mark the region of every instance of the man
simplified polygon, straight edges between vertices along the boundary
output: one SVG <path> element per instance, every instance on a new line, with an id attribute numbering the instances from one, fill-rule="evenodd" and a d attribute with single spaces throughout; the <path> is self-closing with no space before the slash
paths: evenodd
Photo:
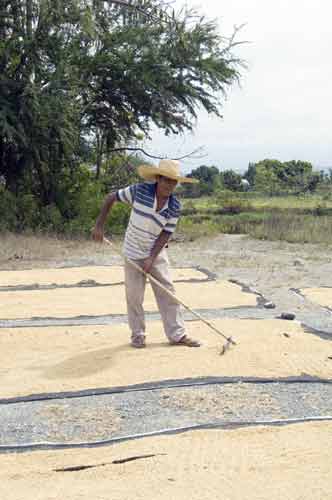
<path id="1" fill-rule="evenodd" d="M 181 176 L 178 162 L 170 160 L 161 160 L 158 167 L 143 165 L 138 168 L 138 173 L 146 182 L 129 186 L 107 196 L 97 220 L 92 235 L 94 240 L 102 243 L 104 235 L 104 223 L 115 202 L 123 202 L 132 206 L 130 218 L 126 232 L 123 251 L 125 258 L 125 282 L 128 320 L 131 331 L 131 346 L 138 348 L 145 348 L 145 323 L 143 303 L 146 281 L 146 276 L 130 264 L 131 260 L 140 266 L 146 273 L 150 273 L 163 285 L 174 294 L 174 288 L 170 276 L 168 259 L 165 247 L 176 226 L 180 213 L 180 203 L 172 193 L 179 182 L 188 182 L 193 183 L 198 181 Z M 184 324 L 179 304 L 154 283 L 150 282 L 152 287 L 162 319 L 165 333 L 170 343 L 174 345 L 184 345 L 190 347 L 199 347 L 200 343 L 186 335 Z"/>

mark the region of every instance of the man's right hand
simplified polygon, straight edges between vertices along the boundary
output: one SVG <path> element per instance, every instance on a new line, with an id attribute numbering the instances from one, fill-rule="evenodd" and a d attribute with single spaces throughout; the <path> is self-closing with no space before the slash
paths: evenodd
<path id="1" fill-rule="evenodd" d="M 94 241 L 102 243 L 104 238 L 104 230 L 102 226 L 96 225 L 92 230 L 92 238 Z"/>
<path id="2" fill-rule="evenodd" d="M 94 241 L 102 243 L 104 238 L 104 227 L 108 214 L 111 209 L 113 205 L 117 200 L 117 193 L 112 193 L 107 195 L 104 202 L 103 206 L 97 219 L 96 220 L 94 228 L 91 230 L 92 238 Z"/>

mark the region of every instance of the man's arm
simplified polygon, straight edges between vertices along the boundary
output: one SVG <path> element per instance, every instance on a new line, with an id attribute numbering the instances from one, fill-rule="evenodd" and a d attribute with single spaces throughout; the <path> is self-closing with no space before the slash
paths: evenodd
<path id="1" fill-rule="evenodd" d="M 102 207 L 94 228 L 92 232 L 92 239 L 98 242 L 102 242 L 104 237 L 104 227 L 107 217 L 113 206 L 116 201 L 118 201 L 116 193 L 110 193 L 105 199 L 104 203 Z"/>
<path id="2" fill-rule="evenodd" d="M 150 270 L 155 260 L 163 248 L 164 248 L 168 241 L 172 233 L 163 230 L 158 237 L 155 242 L 150 255 L 147 259 L 145 259 L 143 266 L 143 270 L 148 273 Z"/>

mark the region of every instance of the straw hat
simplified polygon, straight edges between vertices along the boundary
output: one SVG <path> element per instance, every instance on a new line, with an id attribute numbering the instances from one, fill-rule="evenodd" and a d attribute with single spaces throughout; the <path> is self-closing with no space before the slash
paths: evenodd
<path id="1" fill-rule="evenodd" d="M 163 176 L 177 181 L 180 183 L 195 183 L 200 182 L 196 179 L 181 176 L 179 162 L 174 160 L 166 160 L 160 160 L 158 167 L 156 166 L 142 165 L 138 167 L 138 174 L 143 178 L 148 181 L 155 181 L 157 176 Z"/>

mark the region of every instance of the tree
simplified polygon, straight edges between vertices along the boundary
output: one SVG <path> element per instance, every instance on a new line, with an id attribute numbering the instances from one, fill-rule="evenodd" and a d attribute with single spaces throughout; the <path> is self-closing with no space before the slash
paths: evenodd
<path id="1" fill-rule="evenodd" d="M 0 48 L 0 175 L 4 176 L 7 189 L 18 195 L 23 191 L 30 191 L 45 205 L 57 202 L 57 184 L 64 168 L 70 169 L 73 164 L 74 156 L 79 150 L 79 109 L 75 100 L 74 76 L 71 71 L 67 56 L 72 50 L 72 45 L 67 42 L 70 38 L 70 27 L 64 23 L 69 14 L 65 14 L 64 2 L 57 2 L 51 9 L 51 3 L 46 1 L 38 2 L 31 0 L 19 1 L 7 1 L 2 11 L 0 21 L 2 37 Z"/>
<path id="2" fill-rule="evenodd" d="M 328 175 L 329 183 L 331 183 L 332 185 L 332 168 L 329 168 Z"/>
<path id="3" fill-rule="evenodd" d="M 156 23 L 154 18 L 144 18 L 134 23 L 127 19 L 123 24 L 112 21 L 113 30 L 98 31 L 98 48 L 95 54 L 86 57 L 82 63 L 82 71 L 84 81 L 96 80 L 96 85 L 87 87 L 83 92 L 84 109 L 86 113 L 83 119 L 87 132 L 100 131 L 102 139 L 99 143 L 105 151 L 112 151 L 116 144 L 124 144 L 136 138 L 139 131 L 148 136 L 152 123 L 164 130 L 166 135 L 193 129 L 198 107 L 205 109 L 210 113 L 220 116 L 220 93 L 224 95 L 227 89 L 238 77 L 238 66 L 241 62 L 232 55 L 232 49 L 236 44 L 233 38 L 226 42 L 217 34 L 216 25 L 201 18 L 195 18 L 195 11 L 166 14 L 168 10 L 165 5 L 160 13 L 162 21 Z"/>
<path id="4" fill-rule="evenodd" d="M 247 171 L 244 173 L 243 177 L 249 182 L 250 186 L 254 186 L 255 185 L 256 167 L 255 163 L 250 163 L 249 162 Z"/>
<path id="5" fill-rule="evenodd" d="M 217 167 L 213 166 L 207 166 L 203 165 L 193 170 L 192 170 L 188 177 L 191 177 L 197 179 L 201 182 L 210 185 L 212 185 L 214 178 L 219 175 L 219 171 Z"/>
<path id="6" fill-rule="evenodd" d="M 289 193 L 298 194 L 308 192 L 314 192 L 322 178 L 318 172 L 313 172 L 313 168 L 312 163 L 300 160 L 283 162 L 272 159 L 266 159 L 254 164 L 249 164 L 248 170 L 245 174 L 245 177 L 251 176 L 254 180 L 255 189 L 263 191 L 267 191 L 271 194 L 282 193 Z"/>
<path id="7" fill-rule="evenodd" d="M 310 162 L 292 160 L 284 163 L 283 167 L 280 171 L 279 176 L 282 181 L 287 188 L 293 191 L 300 193 L 308 191 L 313 192 L 315 189 L 320 179 L 318 172 L 317 174 L 313 173 L 313 168 Z"/>
<path id="8" fill-rule="evenodd" d="M 280 179 L 278 173 L 282 168 L 282 163 L 277 160 L 271 159 L 265 159 L 255 164 L 255 188 L 259 191 L 268 192 L 272 195 L 277 193 L 280 191 L 281 187 Z"/>
<path id="9" fill-rule="evenodd" d="M 191 191 L 197 195 L 201 196 L 202 195 L 207 195 L 211 194 L 214 190 L 216 185 L 218 184 L 219 172 L 218 168 L 214 166 L 207 166 L 203 165 L 193 170 L 188 176 L 197 179 L 201 182 L 199 184 L 196 188 L 195 185 L 190 185 L 186 187 L 186 192 L 188 193 Z"/>
<path id="10" fill-rule="evenodd" d="M 7 0 L 0 5 L 0 176 L 5 179 L 6 188 L 17 196 L 25 192 L 32 193 L 42 206 L 53 204 L 58 206 L 63 216 L 72 217 L 72 211 L 60 201 L 75 188 L 78 169 L 88 143 L 96 150 L 97 175 L 103 161 L 110 158 L 115 148 L 135 142 L 140 132 L 147 137 L 153 123 L 167 134 L 193 129 L 198 107 L 221 117 L 222 98 L 231 84 L 238 79 L 241 61 L 234 55 L 236 30 L 229 39 L 219 36 L 214 22 L 209 22 L 192 11 L 183 10 L 177 13 L 166 3 L 153 0 L 134 0 L 130 2 L 119 0 Z"/>
<path id="11" fill-rule="evenodd" d="M 227 189 L 233 191 L 242 191 L 243 189 L 242 182 L 241 184 L 242 177 L 241 175 L 237 173 L 230 169 L 221 172 L 221 178 L 223 186 Z"/>

